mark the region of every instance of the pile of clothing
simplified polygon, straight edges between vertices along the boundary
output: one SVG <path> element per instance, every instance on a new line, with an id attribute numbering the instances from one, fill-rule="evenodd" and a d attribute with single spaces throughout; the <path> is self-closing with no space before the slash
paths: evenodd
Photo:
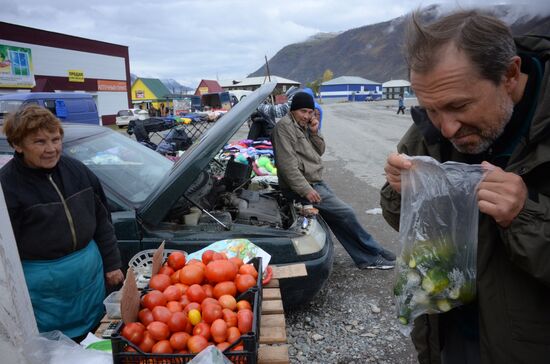
<path id="1" fill-rule="evenodd" d="M 239 141 L 231 142 L 224 147 L 222 152 L 219 157 L 220 160 L 229 160 L 233 158 L 235 161 L 244 164 L 252 163 L 253 172 L 257 176 L 276 176 L 277 172 L 274 161 L 274 156 L 272 144 L 269 140 L 255 140 L 245 139 Z"/>

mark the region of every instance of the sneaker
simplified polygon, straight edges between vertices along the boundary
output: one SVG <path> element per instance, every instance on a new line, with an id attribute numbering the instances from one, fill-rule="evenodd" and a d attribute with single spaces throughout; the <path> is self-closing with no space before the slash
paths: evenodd
<path id="1" fill-rule="evenodd" d="M 384 248 L 383 247 L 379 254 L 385 259 L 392 262 L 396 260 L 396 255 L 392 252 L 391 251 Z"/>
<path id="2" fill-rule="evenodd" d="M 393 269 L 395 266 L 395 262 L 387 260 L 381 254 L 377 256 L 376 257 L 373 262 L 363 264 L 357 267 L 360 269 L 379 269 L 384 270 Z"/>

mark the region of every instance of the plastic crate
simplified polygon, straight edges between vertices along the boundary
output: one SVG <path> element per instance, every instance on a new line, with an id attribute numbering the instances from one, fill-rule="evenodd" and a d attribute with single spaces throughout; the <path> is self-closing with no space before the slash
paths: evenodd
<path id="1" fill-rule="evenodd" d="M 157 249 L 148 249 L 139 252 L 130 259 L 128 266 L 133 269 L 136 277 L 136 282 L 138 289 L 142 289 L 146 287 L 151 277 L 152 264 L 153 260 L 153 256 Z M 175 249 L 164 249 L 162 263 L 164 263 L 171 252 L 179 251 L 185 254 L 187 259 L 187 252 Z"/>
<path id="2" fill-rule="evenodd" d="M 229 346 L 223 353 L 232 363 L 245 364 L 256 364 L 259 345 L 261 313 L 262 293 L 262 284 L 261 257 L 257 257 L 252 259 L 249 263 L 254 265 L 258 272 L 257 285 L 251 288 L 237 297 L 237 300 L 244 299 L 251 303 L 253 315 L 252 331 L 242 334 L 240 338 Z M 194 358 L 196 354 L 154 354 L 141 352 L 138 346 L 133 344 L 121 336 L 123 325 L 122 320 L 117 327 L 115 332 L 111 337 L 113 364 L 139 364 L 143 363 L 152 364 L 173 364 L 188 363 Z M 230 351 L 242 340 L 243 347 L 243 351 Z M 130 346 L 137 351 L 129 352 L 125 350 Z"/>

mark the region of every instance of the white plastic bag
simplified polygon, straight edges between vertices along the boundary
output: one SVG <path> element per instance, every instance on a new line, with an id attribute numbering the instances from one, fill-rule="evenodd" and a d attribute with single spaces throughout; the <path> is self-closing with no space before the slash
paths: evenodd
<path id="1" fill-rule="evenodd" d="M 218 349 L 214 346 L 211 345 L 206 348 L 196 355 L 188 364 L 231 364 L 232 362 Z"/>
<path id="2" fill-rule="evenodd" d="M 82 364 L 112 364 L 112 354 L 100 351 L 86 349 L 69 338 L 60 331 L 56 330 L 50 332 L 42 333 L 36 336 L 32 336 L 25 340 L 22 350 L 26 360 L 30 364 L 71 364 L 75 363 Z"/>
<path id="3" fill-rule="evenodd" d="M 408 157 L 412 163 L 412 169 L 402 172 L 401 203 L 399 238 L 402 250 L 397 260 L 397 272 L 394 289 L 398 319 L 405 333 L 411 332 L 413 320 L 420 315 L 426 313 L 430 314 L 446 312 L 455 307 L 471 302 L 475 297 L 475 289 L 478 224 L 477 187 L 483 178 L 485 171 L 481 165 L 471 165 L 453 162 L 440 163 L 430 157 Z"/>

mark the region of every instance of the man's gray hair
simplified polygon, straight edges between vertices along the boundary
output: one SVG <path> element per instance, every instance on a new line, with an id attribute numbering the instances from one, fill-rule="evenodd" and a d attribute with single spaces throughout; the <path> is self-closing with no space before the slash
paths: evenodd
<path id="1" fill-rule="evenodd" d="M 407 63 L 410 71 L 425 73 L 438 64 L 439 50 L 451 43 L 468 56 L 481 76 L 497 84 L 500 83 L 508 68 L 512 59 L 516 54 L 516 49 L 511 32 L 508 26 L 496 17 L 478 10 L 465 10 L 452 13 L 428 24 L 424 24 L 419 11 L 413 12 L 408 25 L 404 50 Z"/>

